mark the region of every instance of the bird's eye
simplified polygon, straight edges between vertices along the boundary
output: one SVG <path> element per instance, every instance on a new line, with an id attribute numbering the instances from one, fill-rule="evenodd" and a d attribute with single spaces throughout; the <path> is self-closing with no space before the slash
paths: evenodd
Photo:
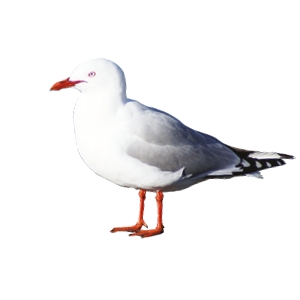
<path id="1" fill-rule="evenodd" d="M 89 73 L 88 76 L 90 77 L 94 77 L 96 74 L 97 73 L 93 71 Z"/>

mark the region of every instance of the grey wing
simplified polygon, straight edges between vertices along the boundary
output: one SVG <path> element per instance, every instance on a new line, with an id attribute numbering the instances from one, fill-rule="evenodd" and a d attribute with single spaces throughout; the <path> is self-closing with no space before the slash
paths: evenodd
<path id="1" fill-rule="evenodd" d="M 177 171 L 184 167 L 184 175 L 196 176 L 219 170 L 231 168 L 239 163 L 240 159 L 232 150 L 212 136 L 196 131 L 186 126 L 177 119 L 166 113 L 152 108 L 149 108 L 144 110 L 134 122 L 137 126 L 134 126 L 134 133 L 136 137 L 130 144 L 126 151 L 128 155 L 137 159 L 148 165 L 154 166 L 164 171 Z"/>

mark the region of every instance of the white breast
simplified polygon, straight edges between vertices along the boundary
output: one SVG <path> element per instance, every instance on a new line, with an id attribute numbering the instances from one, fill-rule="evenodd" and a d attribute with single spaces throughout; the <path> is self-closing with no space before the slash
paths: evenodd
<path id="1" fill-rule="evenodd" d="M 182 170 L 175 172 L 164 172 L 156 167 L 147 165 L 138 160 L 127 155 L 126 151 L 127 147 L 136 137 L 130 134 L 126 125 L 133 119 L 130 117 L 131 111 L 126 111 L 126 108 L 120 107 L 116 113 L 112 114 L 107 110 L 105 112 L 103 106 L 99 107 L 91 101 L 85 101 L 84 98 L 79 98 L 74 111 L 74 123 L 76 139 L 78 150 L 83 160 L 95 173 L 108 180 L 121 186 L 123 186 L 155 191 L 164 187 L 169 186 L 178 181 L 182 174 Z"/>

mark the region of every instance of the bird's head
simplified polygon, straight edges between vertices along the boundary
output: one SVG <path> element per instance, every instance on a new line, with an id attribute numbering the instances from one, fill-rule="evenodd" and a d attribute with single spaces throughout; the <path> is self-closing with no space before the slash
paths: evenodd
<path id="1" fill-rule="evenodd" d="M 126 83 L 124 74 L 121 68 L 117 65 L 111 61 L 101 58 L 97 59 L 94 59 L 80 65 L 74 70 L 71 76 L 64 80 L 56 82 L 50 89 L 50 91 L 57 91 L 65 88 L 74 87 L 83 93 L 88 92 L 110 91 L 113 91 L 122 93 L 126 93 Z"/>

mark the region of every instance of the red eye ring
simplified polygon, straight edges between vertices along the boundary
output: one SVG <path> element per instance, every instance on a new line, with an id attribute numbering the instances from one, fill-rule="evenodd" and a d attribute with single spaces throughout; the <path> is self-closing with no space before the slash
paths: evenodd
<path id="1" fill-rule="evenodd" d="M 96 74 L 97 73 L 93 71 L 89 73 L 88 76 L 90 77 L 94 77 Z"/>

